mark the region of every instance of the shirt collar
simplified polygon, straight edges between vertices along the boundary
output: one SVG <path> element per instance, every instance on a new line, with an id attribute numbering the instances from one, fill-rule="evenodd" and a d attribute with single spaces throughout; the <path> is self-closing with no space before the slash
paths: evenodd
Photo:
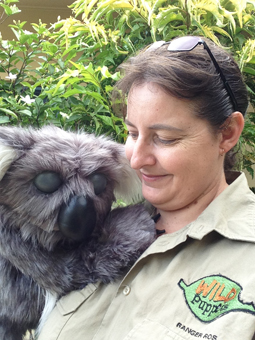
<path id="1" fill-rule="evenodd" d="M 249 188 L 246 177 L 244 173 L 230 172 L 229 178 L 232 177 L 233 182 L 218 196 L 214 199 L 198 218 L 180 230 L 172 234 L 168 234 L 160 236 L 143 255 L 145 256 L 149 253 L 166 251 L 173 248 L 179 244 L 186 241 L 187 237 L 200 240 L 206 235 L 213 231 L 215 231 L 227 238 L 235 240 L 254 242 L 255 244 L 255 196 Z"/>
<path id="2" fill-rule="evenodd" d="M 191 227 L 188 232 L 189 237 L 192 233 L 194 237 L 200 239 L 210 232 L 214 230 L 216 231 L 225 237 L 230 239 L 255 242 L 255 196 L 250 190 L 244 173 L 239 173 L 239 176 L 214 200 L 211 203 L 197 219 L 195 224 L 200 226 L 199 230 Z"/>

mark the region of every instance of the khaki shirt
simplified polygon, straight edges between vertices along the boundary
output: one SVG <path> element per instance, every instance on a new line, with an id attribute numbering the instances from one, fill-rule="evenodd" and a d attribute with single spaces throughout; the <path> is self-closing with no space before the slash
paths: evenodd
<path id="1" fill-rule="evenodd" d="M 252 340 L 255 329 L 255 195 L 249 190 L 245 176 L 241 174 L 233 183 L 216 198 L 196 220 L 177 232 L 160 236 L 145 252 L 128 273 L 122 281 L 107 285 L 100 284 L 94 285 L 90 284 L 85 289 L 71 293 L 60 300 L 50 315 L 40 335 L 39 340 L 186 340 L 204 339 L 219 340 Z"/>

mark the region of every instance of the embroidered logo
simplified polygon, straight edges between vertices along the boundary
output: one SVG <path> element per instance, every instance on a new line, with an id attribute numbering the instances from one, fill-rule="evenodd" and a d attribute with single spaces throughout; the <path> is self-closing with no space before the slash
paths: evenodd
<path id="1" fill-rule="evenodd" d="M 188 285 L 181 279 L 178 284 L 183 291 L 187 305 L 196 317 L 203 322 L 211 322 L 217 318 L 231 312 L 235 312 L 236 311 L 250 313 L 255 315 L 255 307 L 253 303 L 245 303 L 241 301 L 240 296 L 242 289 L 240 285 L 224 276 L 218 275 L 213 276 L 208 276 L 198 280 Z"/>

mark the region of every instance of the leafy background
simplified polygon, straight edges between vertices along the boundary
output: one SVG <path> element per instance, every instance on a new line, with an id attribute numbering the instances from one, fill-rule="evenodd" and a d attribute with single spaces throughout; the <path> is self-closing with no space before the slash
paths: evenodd
<path id="1" fill-rule="evenodd" d="M 31 23 L 29 29 L 24 29 L 26 22 L 15 21 L 15 14 L 19 13 L 18 0 L 0 0 L 0 5 L 4 14 L 13 17 L 13 24 L 9 25 L 15 36 L 13 40 L 0 40 L 0 124 L 6 124 L 26 126 L 31 125 L 38 127 L 50 123 L 66 129 L 84 129 L 89 132 L 109 135 L 119 142 L 125 142 L 125 125 L 121 117 L 114 112 L 110 94 L 113 86 L 120 76 L 117 70 L 118 65 L 131 55 L 146 45 L 157 40 L 169 40 L 175 37 L 189 34 L 206 36 L 232 53 L 239 64 L 244 76 L 250 96 L 250 106 L 244 130 L 238 146 L 241 151 L 238 166 L 240 170 L 246 169 L 253 177 L 255 158 L 255 114 L 253 110 L 255 102 L 255 14 L 255 1 L 233 0 L 176 0 L 172 1 L 156 0 L 76 0 L 71 4 L 72 16 L 49 25 L 43 22 Z"/>

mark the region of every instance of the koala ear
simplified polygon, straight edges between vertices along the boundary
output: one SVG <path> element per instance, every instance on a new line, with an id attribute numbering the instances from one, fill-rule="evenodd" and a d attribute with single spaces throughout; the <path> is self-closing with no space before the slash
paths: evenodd
<path id="1" fill-rule="evenodd" d="M 17 155 L 17 152 L 12 147 L 8 146 L 5 145 L 0 142 L 0 181 L 1 181 L 6 172 L 9 168 L 12 162 L 13 162 Z"/>
<path id="2" fill-rule="evenodd" d="M 26 149 L 30 147 L 34 143 L 31 139 L 31 134 L 29 130 L 24 129 L 16 127 L 5 126 L 1 126 L 0 129 L 0 181 L 3 177 L 13 161 L 19 157 L 24 151 Z"/>
<path id="3" fill-rule="evenodd" d="M 33 134 L 34 130 L 30 128 L 31 129 L 27 129 L 18 127 L 4 126 L 5 127 L 0 127 L 0 143 L 11 147 L 17 150 L 25 150 L 31 147 L 35 142 L 33 136 Z"/>
<path id="4" fill-rule="evenodd" d="M 143 198 L 142 193 L 141 181 L 140 180 L 135 170 L 131 168 L 130 164 L 125 155 L 124 152 L 123 153 L 119 155 L 119 161 L 121 165 L 120 174 L 120 178 L 115 188 L 114 192 L 116 199 L 121 199 L 125 201 L 123 202 L 130 203 L 134 203 L 141 202 Z"/>

